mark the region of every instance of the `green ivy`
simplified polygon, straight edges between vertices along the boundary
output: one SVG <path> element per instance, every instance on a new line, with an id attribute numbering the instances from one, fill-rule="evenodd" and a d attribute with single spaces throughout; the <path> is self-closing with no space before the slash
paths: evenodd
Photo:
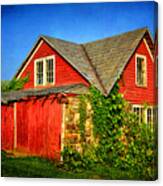
<path id="1" fill-rule="evenodd" d="M 85 124 L 87 115 L 86 106 L 86 97 L 84 96 L 80 96 L 79 99 L 80 99 L 79 110 L 80 118 L 79 125 L 80 133 L 82 141 L 86 140 L 85 139 Z"/>
<path id="2" fill-rule="evenodd" d="M 93 146 L 85 144 L 84 148 L 84 152 L 77 161 L 77 169 L 86 167 L 90 167 L 96 163 L 107 164 L 113 167 L 117 168 L 121 170 L 132 171 L 136 171 L 139 177 L 143 179 L 149 180 L 153 180 L 157 177 L 156 174 L 157 170 L 156 164 L 157 160 L 157 147 L 155 142 L 156 140 L 153 131 L 144 123 L 139 124 L 138 119 L 135 114 L 131 112 L 131 106 L 123 99 L 122 95 L 118 93 L 119 88 L 117 83 L 113 88 L 108 97 L 103 96 L 96 88 L 92 87 L 90 89 L 90 93 L 81 98 L 90 102 L 93 110 L 93 130 L 96 141 L 98 141 L 97 145 Z M 86 110 L 84 112 L 84 107 L 85 102 L 81 101 L 80 112 L 81 118 L 80 125 L 81 135 L 84 130 L 84 124 L 85 120 Z M 76 161 L 75 159 L 65 162 L 70 165 Z M 68 153 L 66 153 L 66 157 L 69 157 Z"/>

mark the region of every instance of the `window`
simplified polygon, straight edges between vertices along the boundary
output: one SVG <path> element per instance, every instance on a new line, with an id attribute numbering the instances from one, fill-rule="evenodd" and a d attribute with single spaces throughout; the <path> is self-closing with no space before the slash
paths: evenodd
<path id="1" fill-rule="evenodd" d="M 133 105 L 133 111 L 137 116 L 138 118 L 138 122 L 141 123 L 145 123 L 151 128 L 149 129 L 153 129 L 152 130 L 156 127 L 158 118 L 157 110 L 158 110 L 156 106 L 151 106 L 145 107 L 142 105 Z"/>
<path id="2" fill-rule="evenodd" d="M 133 109 L 134 113 L 137 115 L 139 123 L 143 122 L 143 108 L 140 106 L 134 106 Z"/>
<path id="3" fill-rule="evenodd" d="M 156 105 L 153 109 L 153 122 L 156 126 L 158 122 L 158 107 Z"/>
<path id="4" fill-rule="evenodd" d="M 47 57 L 46 57 L 35 60 L 35 65 L 34 70 L 35 68 L 34 72 L 35 76 L 35 86 L 43 85 L 54 84 L 55 77 L 54 75 L 55 71 L 54 73 L 55 68 L 54 63 L 55 62 L 54 59 L 55 59 L 54 56 L 49 56 Z"/>
<path id="5" fill-rule="evenodd" d="M 54 75 L 53 72 L 54 71 L 53 67 L 54 69 L 53 64 L 53 59 L 51 58 L 49 59 L 47 59 L 46 62 L 46 79 L 47 83 L 53 83 L 54 79 Z"/>
<path id="6" fill-rule="evenodd" d="M 136 55 L 136 84 L 139 86 L 146 86 L 147 82 L 147 78 L 146 67 L 146 57 L 141 55 Z"/>
<path id="7" fill-rule="evenodd" d="M 150 127 L 151 128 L 152 128 L 153 118 L 153 109 L 151 108 L 147 108 L 147 123 Z"/>
<path id="8" fill-rule="evenodd" d="M 42 85 L 43 83 L 43 61 L 37 61 L 36 66 L 36 81 L 37 85 Z"/>

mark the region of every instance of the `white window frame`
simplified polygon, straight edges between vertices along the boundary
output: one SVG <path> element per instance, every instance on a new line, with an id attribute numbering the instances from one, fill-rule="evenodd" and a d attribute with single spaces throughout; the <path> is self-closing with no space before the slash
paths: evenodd
<path id="1" fill-rule="evenodd" d="M 147 122 L 145 122 L 149 125 L 153 125 L 154 121 L 154 116 L 153 118 L 154 114 L 153 111 L 154 113 L 154 107 L 150 106 L 148 106 L 146 110 L 146 116 L 147 114 L 146 118 Z M 148 123 L 148 109 L 151 109 L 151 123 Z"/>
<path id="2" fill-rule="evenodd" d="M 35 60 L 34 61 L 34 86 L 36 87 L 50 85 L 55 85 L 56 79 L 56 74 L 55 76 L 56 71 L 56 67 L 55 56 L 53 55 L 49 56 L 43 57 L 42 58 L 38 58 Z M 47 81 L 46 68 L 46 60 L 47 60 L 49 59 L 53 59 L 53 74 L 54 78 L 53 76 L 53 81 L 52 83 L 48 83 Z M 39 61 L 43 61 L 43 84 L 39 85 L 41 84 L 37 84 L 37 80 L 36 71 L 37 71 L 36 66 L 37 62 L 41 62 Z"/>
<path id="3" fill-rule="evenodd" d="M 40 59 L 36 59 L 34 62 L 34 73 L 35 79 L 34 77 L 35 81 L 34 79 L 35 84 L 34 82 L 35 86 L 42 86 L 44 83 L 44 63 L 43 58 L 38 58 Z M 42 60 L 43 64 L 43 84 L 37 84 L 37 63 L 41 62 Z"/>
<path id="4" fill-rule="evenodd" d="M 54 55 L 52 56 L 47 56 L 45 59 L 45 66 L 46 66 L 47 66 L 46 64 L 46 60 L 53 59 L 53 82 L 51 83 L 47 82 L 47 71 L 46 67 L 45 68 L 45 76 L 46 80 L 45 78 L 46 85 L 50 85 L 48 84 L 53 85 L 55 84 L 55 76 L 56 78 L 55 73 L 55 68 L 56 70 L 55 66 L 56 68 L 55 63 L 55 56 Z"/>
<path id="5" fill-rule="evenodd" d="M 149 83 L 147 81 L 148 80 L 147 76 L 148 78 L 147 73 L 147 59 L 145 55 L 137 54 L 135 56 L 135 84 L 139 87 L 147 87 L 147 83 Z M 142 85 L 138 84 L 137 79 L 137 58 L 143 58 L 145 62 L 145 67 L 146 79 L 146 84 Z"/>
<path id="6" fill-rule="evenodd" d="M 153 107 L 153 111 L 155 110 L 155 115 L 154 115 L 154 111 L 153 114 L 153 120 L 154 124 L 158 124 L 158 106 L 156 105 L 154 106 Z M 154 116 L 155 116 L 155 121 L 154 119 Z"/>
<path id="7" fill-rule="evenodd" d="M 132 106 L 132 110 L 134 113 L 134 108 L 143 108 L 144 110 L 144 118 L 142 119 L 147 125 L 150 123 L 147 123 L 147 116 L 148 118 L 147 111 L 149 107 L 152 111 L 151 113 L 151 117 L 152 123 L 149 125 L 153 125 L 155 121 L 154 120 L 154 109 L 158 107 L 154 106 L 149 106 L 145 107 L 142 105 L 137 104 L 133 104 Z"/>
<path id="8" fill-rule="evenodd" d="M 132 106 L 132 110 L 134 113 L 134 108 L 141 108 L 139 109 L 144 108 L 143 105 L 135 104 L 133 105 Z M 144 120 L 146 123 L 146 117 L 147 119 L 146 115 L 146 111 L 145 114 L 145 118 L 141 119 Z M 139 118 L 139 124 L 141 122 Z"/>

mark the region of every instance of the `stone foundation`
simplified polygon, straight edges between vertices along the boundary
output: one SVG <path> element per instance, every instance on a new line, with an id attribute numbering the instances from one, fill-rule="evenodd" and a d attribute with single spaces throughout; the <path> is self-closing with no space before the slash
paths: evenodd
<path id="1" fill-rule="evenodd" d="M 92 115 L 92 110 L 90 102 L 86 103 L 86 111 L 85 130 L 85 139 L 83 143 L 83 141 L 80 134 L 80 130 L 79 126 L 80 120 L 80 115 L 79 111 L 80 99 L 77 97 L 71 97 L 69 98 L 68 99 L 68 104 L 65 105 L 63 122 L 64 124 L 64 140 L 63 138 L 64 147 L 70 147 L 76 150 L 81 153 L 82 153 L 82 144 L 85 143 L 89 144 L 93 143 L 93 132 Z"/>

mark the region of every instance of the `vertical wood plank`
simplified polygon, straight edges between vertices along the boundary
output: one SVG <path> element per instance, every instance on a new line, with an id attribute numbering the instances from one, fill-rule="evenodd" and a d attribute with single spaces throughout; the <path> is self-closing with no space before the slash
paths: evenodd
<path id="1" fill-rule="evenodd" d="M 14 149 L 18 148 L 17 147 L 17 104 L 15 101 L 14 106 Z"/>

